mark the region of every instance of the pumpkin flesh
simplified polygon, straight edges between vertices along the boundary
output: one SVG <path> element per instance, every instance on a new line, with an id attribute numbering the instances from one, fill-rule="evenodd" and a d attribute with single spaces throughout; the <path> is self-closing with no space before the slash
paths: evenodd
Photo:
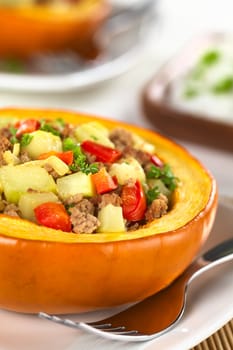
<path id="1" fill-rule="evenodd" d="M 172 208 L 167 214 L 134 232 L 90 234 L 70 234 L 60 231 L 42 227 L 25 220 L 9 217 L 5 215 L 0 215 L 0 307 L 11 310 L 34 313 L 42 310 L 54 313 L 69 313 L 80 312 L 123 304 L 140 300 L 153 294 L 165 287 L 175 279 L 188 265 L 192 261 L 209 234 L 214 220 L 217 203 L 217 191 L 215 181 L 205 168 L 185 150 L 171 141 L 156 133 L 122 123 L 122 127 L 129 129 L 156 146 L 156 153 L 169 164 L 180 181 L 174 195 Z M 93 117 L 64 111 L 6 110 L 0 110 L 0 117 L 21 119 L 46 117 L 51 118 L 62 118 L 74 124 L 100 119 Z M 111 129 L 120 123 L 101 119 L 101 123 Z"/>

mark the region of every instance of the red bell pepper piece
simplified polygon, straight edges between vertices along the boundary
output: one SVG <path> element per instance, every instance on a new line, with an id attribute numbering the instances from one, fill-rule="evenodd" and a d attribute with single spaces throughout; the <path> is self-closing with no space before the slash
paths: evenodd
<path id="1" fill-rule="evenodd" d="M 44 153 L 39 156 L 38 159 L 40 160 L 47 159 L 49 157 L 54 155 L 55 156 L 62 160 L 62 161 L 68 165 L 71 165 L 73 162 L 74 157 L 73 152 L 73 151 L 58 152 L 56 151 L 50 151 L 45 153 Z"/>
<path id="2" fill-rule="evenodd" d="M 138 180 L 133 184 L 127 184 L 123 186 L 122 191 L 121 197 L 122 199 L 122 204 L 123 214 L 124 218 L 130 221 L 138 221 L 143 219 L 145 214 L 146 208 L 146 198 L 145 193 L 140 182 Z"/>
<path id="3" fill-rule="evenodd" d="M 71 223 L 70 218 L 64 207 L 61 203 L 51 202 L 47 202 L 41 204 L 35 208 L 34 207 L 34 212 L 38 223 L 44 226 L 55 229 L 59 229 L 66 232 L 70 232 L 71 230 Z"/>
<path id="4" fill-rule="evenodd" d="M 91 175 L 95 188 L 97 193 L 100 194 L 108 192 L 117 188 L 117 182 L 115 178 L 111 177 L 108 173 L 105 168 L 101 168 L 97 173 Z"/>
<path id="5" fill-rule="evenodd" d="M 81 145 L 81 146 L 84 151 L 89 153 L 95 156 L 96 157 L 96 161 L 98 161 L 106 163 L 113 163 L 118 159 L 120 158 L 122 153 L 119 150 L 108 147 L 89 140 L 85 140 Z"/>
<path id="6" fill-rule="evenodd" d="M 154 165 L 157 167 L 161 168 L 165 165 L 164 164 L 160 158 L 156 155 L 155 154 L 151 156 L 151 161 L 153 164 Z"/>
<path id="7" fill-rule="evenodd" d="M 32 119 L 28 119 L 26 120 L 17 122 L 15 125 L 16 129 L 17 127 L 16 137 L 19 137 L 26 133 L 30 133 L 39 129 L 40 127 L 40 122 L 38 120 Z"/>

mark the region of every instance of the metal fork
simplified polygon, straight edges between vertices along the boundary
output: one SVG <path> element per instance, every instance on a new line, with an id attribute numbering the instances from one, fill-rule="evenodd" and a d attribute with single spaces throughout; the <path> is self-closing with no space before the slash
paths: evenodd
<path id="1" fill-rule="evenodd" d="M 164 334 L 174 327 L 182 317 L 185 309 L 188 287 L 195 278 L 205 272 L 219 265 L 233 260 L 233 239 L 229 239 L 219 244 L 205 253 L 194 261 L 178 279 L 165 289 L 160 292 L 129 308 L 111 317 L 95 323 L 75 322 L 71 320 L 52 315 L 42 312 L 39 313 L 39 317 L 51 321 L 70 327 L 75 328 L 106 338 L 111 339 L 137 342 L 150 340 L 158 337 Z M 170 303 L 172 299 L 172 306 Z M 136 324 L 137 328 L 133 325 Z"/>

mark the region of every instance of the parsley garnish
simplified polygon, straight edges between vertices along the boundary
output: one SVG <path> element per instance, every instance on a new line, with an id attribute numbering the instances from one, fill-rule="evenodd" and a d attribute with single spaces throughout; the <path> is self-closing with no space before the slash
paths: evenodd
<path id="1" fill-rule="evenodd" d="M 27 133 L 23 134 L 20 140 L 20 145 L 23 146 L 27 146 L 32 141 L 33 137 L 33 136 Z"/>
<path id="2" fill-rule="evenodd" d="M 70 165 L 70 170 L 74 171 L 75 172 L 80 171 L 86 174 L 87 175 L 91 173 L 93 174 L 94 173 L 98 172 L 98 168 L 97 164 L 94 163 L 89 165 L 86 161 L 86 157 L 84 155 L 85 159 L 81 156 L 77 158 L 76 158 L 73 163 L 74 164 Z"/>
<path id="3" fill-rule="evenodd" d="M 177 187 L 177 183 L 178 179 L 174 176 L 170 167 L 168 164 L 166 164 L 161 168 L 157 167 L 154 165 L 153 164 L 147 173 L 147 178 L 150 179 L 159 179 L 165 184 L 168 189 L 172 191 Z"/>
<path id="4" fill-rule="evenodd" d="M 12 135 L 11 139 L 10 137 L 10 141 L 12 144 L 19 143 L 23 148 L 23 146 L 27 146 L 31 141 L 33 137 L 31 134 L 27 133 L 23 134 L 20 138 L 19 140 L 16 136 L 17 130 L 17 129 L 11 126 L 9 129 Z"/>
<path id="5" fill-rule="evenodd" d="M 41 122 L 40 130 L 44 131 L 49 132 L 57 136 L 60 136 L 60 132 L 51 125 L 45 121 L 43 119 Z"/>
<path id="6" fill-rule="evenodd" d="M 157 197 L 158 199 L 158 197 L 160 193 L 158 186 L 156 186 L 150 189 L 146 192 L 146 196 L 148 205 L 150 205 Z"/>
<path id="7" fill-rule="evenodd" d="M 19 140 L 16 136 L 17 130 L 17 129 L 11 126 L 10 128 L 9 126 L 10 133 L 11 131 L 12 137 L 11 136 L 10 141 L 12 144 L 19 143 L 23 148 L 23 146 L 27 146 L 31 141 L 33 137 L 33 136 L 28 133 L 23 134 Z"/>
<path id="8" fill-rule="evenodd" d="M 75 149 L 76 144 L 72 138 L 70 137 L 68 137 L 64 139 L 63 142 L 63 150 L 65 151 L 69 150 L 73 150 L 74 147 Z"/>
<path id="9" fill-rule="evenodd" d="M 10 142 L 13 144 L 20 142 L 19 141 L 16 136 L 17 129 L 11 126 L 12 127 L 9 127 L 10 132 L 12 136 L 10 139 Z"/>
<path id="10" fill-rule="evenodd" d="M 70 170 L 74 172 L 80 171 L 86 174 L 99 172 L 98 171 L 98 166 L 96 163 L 90 164 L 88 164 L 87 159 L 85 155 L 82 151 L 80 145 L 76 143 L 75 142 L 72 138 L 67 138 L 63 140 L 63 150 L 65 151 L 72 150 L 74 155 L 74 159 L 73 164 L 70 165 Z"/>

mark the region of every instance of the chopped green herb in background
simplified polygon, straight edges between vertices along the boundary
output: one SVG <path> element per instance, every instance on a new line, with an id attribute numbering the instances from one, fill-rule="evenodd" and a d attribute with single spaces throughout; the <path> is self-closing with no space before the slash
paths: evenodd
<path id="1" fill-rule="evenodd" d="M 201 56 L 199 64 L 203 65 L 208 66 L 215 64 L 220 61 L 221 56 L 220 52 L 217 50 L 209 50 Z"/>
<path id="2" fill-rule="evenodd" d="M 207 74 L 211 74 L 213 66 L 218 65 L 221 61 L 221 65 L 224 58 L 223 54 L 220 50 L 214 49 L 210 49 L 203 54 L 200 58 L 197 63 L 190 71 L 187 75 L 186 81 L 186 85 L 183 91 L 183 98 L 188 99 L 192 99 L 202 94 L 200 93 L 221 94 L 233 93 L 233 59 L 232 62 L 232 75 L 227 76 L 223 76 L 220 80 L 214 83 L 213 83 L 211 78 L 209 82 L 209 75 Z"/>
<path id="3" fill-rule="evenodd" d="M 184 97 L 188 99 L 191 98 L 192 98 L 198 95 L 198 93 L 197 89 L 191 87 L 187 87 L 184 92 Z"/>
<path id="4" fill-rule="evenodd" d="M 229 92 L 233 91 L 233 76 L 228 76 L 230 77 L 225 77 L 219 81 L 215 86 L 214 84 L 212 91 L 217 94 L 220 94 Z"/>

